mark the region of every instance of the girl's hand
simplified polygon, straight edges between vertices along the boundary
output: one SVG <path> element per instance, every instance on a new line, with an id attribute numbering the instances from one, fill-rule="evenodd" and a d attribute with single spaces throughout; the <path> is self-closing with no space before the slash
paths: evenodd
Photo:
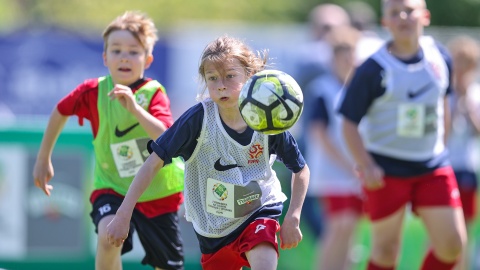
<path id="1" fill-rule="evenodd" d="M 115 215 L 115 216 L 111 222 L 107 225 L 107 239 L 110 244 L 119 247 L 123 244 L 124 240 L 128 237 L 130 222 L 130 220 L 125 218 L 120 217 L 119 215 Z"/>
<path id="2" fill-rule="evenodd" d="M 108 94 L 111 100 L 117 99 L 123 107 L 127 109 L 128 111 L 132 113 L 136 111 L 139 107 L 136 101 L 132 91 L 129 87 L 123 85 L 117 84 L 114 87 Z"/>
<path id="3" fill-rule="evenodd" d="M 282 224 L 280 231 L 281 248 L 284 249 L 289 249 L 297 247 L 303 238 L 302 232 L 301 232 L 299 224 L 299 220 L 288 216 L 286 215 Z"/>

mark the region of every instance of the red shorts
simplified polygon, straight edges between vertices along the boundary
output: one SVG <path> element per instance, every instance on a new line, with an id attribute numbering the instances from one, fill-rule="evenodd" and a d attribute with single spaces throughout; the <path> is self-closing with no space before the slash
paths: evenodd
<path id="1" fill-rule="evenodd" d="M 442 206 L 461 207 L 462 205 L 456 179 L 451 167 L 443 167 L 428 174 L 424 174 L 419 176 L 404 178 L 385 176 L 384 179 L 385 184 L 382 188 L 374 190 L 363 189 L 366 195 L 365 204 L 365 209 L 372 221 L 386 217 L 392 214 L 406 204 L 410 202 L 414 213 L 418 207 L 433 206 Z"/>
<path id="2" fill-rule="evenodd" d="M 361 215 L 363 211 L 363 199 L 358 195 L 349 194 L 351 195 L 343 195 L 321 196 L 321 202 L 324 206 L 325 213 L 328 217 L 344 211 L 350 211 L 355 213 Z"/>
<path id="3" fill-rule="evenodd" d="M 467 222 L 471 221 L 475 218 L 476 212 L 476 190 L 464 190 L 460 189 L 460 196 L 462 204 L 465 220 Z"/>
<path id="4" fill-rule="evenodd" d="M 210 254 L 202 254 L 201 259 L 202 270 L 216 270 L 220 269 L 225 270 L 239 270 L 242 266 L 250 267 L 245 255 L 245 253 L 253 248 L 257 245 L 263 242 L 267 242 L 272 244 L 278 253 L 278 245 L 276 233 L 280 230 L 280 225 L 276 220 L 266 218 L 262 219 L 258 219 L 249 224 L 237 239 L 214 253 Z"/>

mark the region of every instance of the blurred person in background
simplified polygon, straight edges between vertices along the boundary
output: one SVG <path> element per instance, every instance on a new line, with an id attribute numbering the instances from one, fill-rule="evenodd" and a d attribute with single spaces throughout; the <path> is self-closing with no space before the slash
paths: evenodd
<path id="1" fill-rule="evenodd" d="M 341 126 L 341 117 L 336 111 L 344 85 L 348 83 L 356 66 L 356 47 L 362 34 L 351 26 L 338 26 L 331 29 L 326 38 L 333 51 L 333 56 L 330 70 L 315 79 L 307 86 L 312 94 L 314 101 L 312 105 L 315 109 L 310 111 L 307 127 L 309 142 L 306 160 L 311 166 L 311 179 L 308 193 L 320 199 L 324 210 L 323 220 L 324 224 L 324 231 L 317 244 L 318 260 L 316 269 L 327 269 L 346 270 L 351 269 L 352 263 L 348 255 L 354 239 L 354 233 L 362 213 L 363 206 L 360 181 L 356 177 L 353 170 L 354 164 L 343 138 Z"/>
<path id="2" fill-rule="evenodd" d="M 361 37 L 358 42 L 356 48 L 356 52 L 357 64 L 359 65 L 380 48 L 384 44 L 384 40 L 377 34 L 378 29 L 377 17 L 374 10 L 371 5 L 366 2 L 358 1 L 348 1 L 344 6 L 345 9 L 350 17 L 351 25 L 359 31 L 361 32 Z"/>
<path id="3" fill-rule="evenodd" d="M 453 60 L 453 95 L 451 95 L 451 128 L 449 134 L 447 147 L 448 147 L 450 158 L 455 174 L 459 188 L 465 220 L 468 233 L 476 215 L 476 202 L 478 184 L 477 181 L 477 173 L 479 162 L 480 152 L 478 148 L 480 129 L 480 84 L 476 81 L 478 74 L 478 66 L 480 54 L 480 48 L 478 42 L 470 36 L 464 35 L 460 35 L 451 39 L 447 45 Z M 469 269 L 469 262 L 470 254 L 469 249 L 466 249 L 458 265 L 457 270 L 465 270 Z"/>
<path id="4" fill-rule="evenodd" d="M 104 44 L 103 60 L 109 71 L 109 75 L 103 77 L 86 80 L 59 102 L 52 113 L 42 141 L 33 172 L 34 184 L 49 196 L 53 187 L 49 183 L 54 174 L 51 158 L 55 143 L 69 117 L 74 115 L 78 116 L 80 126 L 86 118 L 90 122 L 94 138 L 93 142 L 95 155 L 94 189 L 90 197 L 92 208 L 91 217 L 98 235 L 95 268 L 99 270 L 109 270 L 122 269 L 121 255 L 133 249 L 133 234 L 136 230 L 146 254 L 142 262 L 158 269 L 183 269 L 183 245 L 180 237 L 178 211 L 183 199 L 183 161 L 177 160 L 156 174 L 152 183 L 137 203 L 131 219 L 126 221 L 130 228 L 129 232 L 118 247 L 110 245 L 107 238 L 106 229 L 119 207 L 135 175 L 148 156 L 147 145 L 148 140 L 156 138 L 172 125 L 173 121 L 170 109 L 170 102 L 163 87 L 158 81 L 144 77 L 144 71 L 149 68 L 153 60 L 152 50 L 158 38 L 156 28 L 153 22 L 146 14 L 135 11 L 128 11 L 113 20 L 103 32 Z"/>
<path id="5" fill-rule="evenodd" d="M 340 6 L 333 4 L 319 4 L 313 8 L 309 14 L 308 20 L 311 40 L 304 44 L 300 47 L 296 67 L 296 71 L 291 73 L 301 88 L 303 92 L 305 104 L 303 115 L 309 115 L 312 107 L 312 94 L 307 86 L 313 79 L 325 73 L 329 68 L 332 56 L 332 52 L 329 44 L 325 39 L 326 34 L 334 27 L 339 26 L 345 26 L 350 24 L 350 20 L 346 11 Z M 322 208 L 319 204 L 318 199 L 315 195 L 309 192 L 305 200 L 305 204 L 303 208 L 303 217 L 316 240 L 322 232 Z M 310 151 L 308 146 L 310 143 L 306 141 L 305 132 L 301 132 L 298 141 L 300 147 L 306 154 Z M 305 130 L 307 125 L 305 117 L 302 117 L 299 122 L 300 129 Z"/>
<path id="6" fill-rule="evenodd" d="M 448 98 L 452 91 L 451 59 L 447 50 L 434 39 L 423 34 L 424 27 L 430 24 L 430 14 L 424 0 L 382 0 L 382 22 L 391 35 L 391 39 L 360 66 L 356 70 L 346 89 L 339 111 L 343 117 L 343 134 L 349 150 L 355 161 L 357 174 L 362 182 L 365 196 L 365 208 L 371 223 L 371 253 L 367 270 L 393 270 L 397 265 L 404 221 L 408 205 L 421 220 L 431 241 L 431 249 L 427 252 L 420 270 L 452 270 L 461 254 L 466 241 L 466 230 L 458 187 L 445 144 L 450 116 Z"/>
<path id="7" fill-rule="evenodd" d="M 331 48 L 325 38 L 326 34 L 335 26 L 346 25 L 350 25 L 350 19 L 348 14 L 345 9 L 338 5 L 327 3 L 329 4 L 320 4 L 314 7 L 309 14 L 308 22 L 310 33 L 310 40 L 299 48 L 299 53 L 296 65 L 296 72 L 292 74 L 302 89 L 313 79 L 327 70 L 331 62 L 332 54 Z M 308 92 L 304 93 L 304 95 L 309 96 Z"/>

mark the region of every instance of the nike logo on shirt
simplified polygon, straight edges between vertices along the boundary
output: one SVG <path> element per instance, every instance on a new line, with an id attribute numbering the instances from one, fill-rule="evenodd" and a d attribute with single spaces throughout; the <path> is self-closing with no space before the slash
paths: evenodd
<path id="1" fill-rule="evenodd" d="M 413 99 L 417 97 L 430 90 L 433 85 L 432 81 L 416 91 L 413 91 L 409 90 L 408 93 L 408 97 L 411 99 Z"/>
<path id="2" fill-rule="evenodd" d="M 115 135 L 118 137 L 122 137 L 124 136 L 132 130 L 137 126 L 140 124 L 138 123 L 137 123 L 123 130 L 119 130 L 118 125 L 116 126 L 115 131 Z"/>
<path id="3" fill-rule="evenodd" d="M 222 165 L 220 162 L 220 158 L 215 162 L 214 167 L 217 171 L 226 171 L 230 169 L 232 169 L 238 167 L 244 167 L 237 164 Z"/>

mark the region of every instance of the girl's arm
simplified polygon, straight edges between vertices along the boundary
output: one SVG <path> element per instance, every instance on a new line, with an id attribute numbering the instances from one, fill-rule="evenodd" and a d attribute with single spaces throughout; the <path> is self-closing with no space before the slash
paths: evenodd
<path id="1" fill-rule="evenodd" d="M 304 201 L 306 195 L 310 177 L 310 172 L 308 166 L 305 164 L 304 168 L 299 172 L 292 174 L 291 194 L 289 207 L 282 224 L 280 232 L 281 244 L 281 249 L 287 249 L 296 247 L 303 237 L 300 228 L 300 220 L 301 212 Z"/>
<path id="2" fill-rule="evenodd" d="M 114 218 L 107 227 L 107 238 L 111 244 L 120 247 L 128 235 L 132 213 L 137 202 L 140 197 L 150 184 L 153 178 L 164 165 L 164 161 L 156 154 L 152 153 L 141 167 L 129 188 L 125 197 Z"/>

